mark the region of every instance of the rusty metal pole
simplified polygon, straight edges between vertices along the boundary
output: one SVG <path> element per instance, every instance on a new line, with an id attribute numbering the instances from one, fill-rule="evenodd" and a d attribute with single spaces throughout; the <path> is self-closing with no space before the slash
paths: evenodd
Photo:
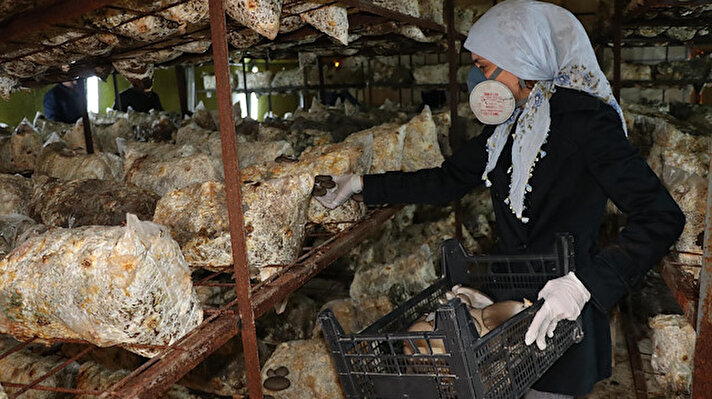
<path id="1" fill-rule="evenodd" d="M 262 399 L 261 378 L 252 301 L 250 295 L 250 283 L 247 263 L 239 172 L 231 95 L 226 27 L 226 17 L 223 6 L 223 0 L 209 0 L 212 45 L 221 135 L 223 164 L 225 176 L 225 184 L 231 239 L 239 314 L 241 319 L 241 335 L 246 368 L 248 390 L 252 399 Z"/>
<path id="2" fill-rule="evenodd" d="M 271 118 L 272 114 L 272 97 L 271 86 L 272 85 L 268 86 L 268 112 Z M 269 71 L 270 53 L 269 49 L 270 48 L 266 49 L 265 68 L 266 71 Z"/>
<path id="3" fill-rule="evenodd" d="M 706 226 L 704 236 L 704 258 L 699 280 L 700 290 L 698 304 L 696 332 L 697 333 L 693 371 L 692 392 L 692 399 L 708 398 L 712 390 L 712 210 L 712 175 L 708 173 L 708 185 L 706 215 Z M 709 168 L 712 172 L 712 162 Z"/>
<path id="4" fill-rule="evenodd" d="M 323 104 L 325 100 L 324 76 L 323 68 L 324 69 L 322 58 L 318 56 L 317 59 L 317 63 L 319 83 L 318 100 Z"/>
<path id="5" fill-rule="evenodd" d="M 457 135 L 456 123 L 458 115 L 457 111 L 459 99 L 458 97 L 459 87 L 457 80 L 457 72 L 459 61 L 459 52 L 456 47 L 455 38 L 456 33 L 455 29 L 454 0 L 447 0 L 445 4 L 447 28 L 448 58 L 449 68 L 449 100 L 451 119 L 451 124 L 449 134 L 449 141 L 453 154 L 460 146 L 460 141 Z M 462 241 L 463 237 L 462 210 L 459 200 L 454 206 L 455 214 L 455 234 L 457 239 Z"/>
<path id="6" fill-rule="evenodd" d="M 403 106 L 402 90 L 401 85 L 398 85 L 398 94 L 399 104 L 402 108 Z M 397 55 L 398 59 L 397 65 L 399 70 L 401 69 L 401 54 Z"/>
<path id="7" fill-rule="evenodd" d="M 82 94 L 81 99 L 82 120 L 85 142 L 85 146 L 87 154 L 94 154 L 93 140 L 91 126 L 91 122 L 88 113 L 87 93 L 86 86 L 86 78 L 79 78 L 78 83 L 79 87 L 75 90 L 79 90 Z"/>

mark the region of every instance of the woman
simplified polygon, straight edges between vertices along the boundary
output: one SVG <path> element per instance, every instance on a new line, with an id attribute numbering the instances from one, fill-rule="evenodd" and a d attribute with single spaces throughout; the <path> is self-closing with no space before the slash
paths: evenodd
<path id="1" fill-rule="evenodd" d="M 320 198 L 328 207 L 338 206 L 352 194 L 361 191 L 367 204 L 402 203 L 445 203 L 456 200 L 483 182 L 489 186 L 496 215 L 499 251 L 508 254 L 545 253 L 552 249 L 556 232 L 571 232 L 575 241 L 576 272 L 548 282 L 538 295 L 546 300 L 526 333 L 525 342 L 543 348 L 559 320 L 582 316 L 585 336 L 581 343 L 571 347 L 534 386 L 527 398 L 563 398 L 590 393 L 595 382 L 611 376 L 611 346 L 607 312 L 640 281 L 649 269 L 658 262 L 681 233 L 685 216 L 645 161 L 628 142 L 622 113 L 598 64 L 584 29 L 571 13 L 555 5 L 527 0 L 508 0 L 493 7 L 474 24 L 464 45 L 485 77 L 503 83 L 513 96 L 518 108 L 499 125 L 489 126 L 439 167 L 410 173 L 394 172 L 378 175 L 333 177 L 337 185 Z M 601 249 L 597 248 L 596 239 L 608 198 L 628 216 L 626 225 L 613 244 Z M 478 104 L 478 90 L 475 86 L 470 104 Z M 479 119 L 488 120 L 492 115 L 482 115 Z"/>

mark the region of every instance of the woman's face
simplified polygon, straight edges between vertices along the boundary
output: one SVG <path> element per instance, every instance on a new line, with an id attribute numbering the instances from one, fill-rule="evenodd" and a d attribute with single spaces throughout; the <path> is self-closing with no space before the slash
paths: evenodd
<path id="1" fill-rule="evenodd" d="M 512 92 L 517 102 L 527 98 L 532 89 L 528 87 L 522 88 L 520 86 L 518 77 L 503 69 L 502 72 L 497 76 L 495 80 L 505 84 Z M 472 58 L 475 64 L 483 73 L 488 78 L 492 75 L 497 68 L 495 64 L 484 58 L 472 52 Z"/>

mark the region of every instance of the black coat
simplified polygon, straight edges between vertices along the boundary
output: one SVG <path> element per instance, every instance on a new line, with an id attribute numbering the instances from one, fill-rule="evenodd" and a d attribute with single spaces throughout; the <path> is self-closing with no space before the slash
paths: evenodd
<path id="1" fill-rule="evenodd" d="M 155 92 L 151 91 L 148 92 L 138 91 L 131 87 L 119 93 L 121 105 L 121 109 L 119 109 L 118 102 L 115 102 L 114 109 L 126 112 L 129 106 L 136 112 L 144 112 L 146 113 L 153 109 L 159 111 L 163 110 L 159 97 Z"/>
<path id="2" fill-rule="evenodd" d="M 511 137 L 489 178 L 492 183 L 490 190 L 497 222 L 498 250 L 505 254 L 547 253 L 552 250 L 556 232 L 571 232 L 575 242 L 576 274 L 591 293 L 592 299 L 584 308 L 582 314 L 585 336 L 582 342 L 573 346 L 533 387 L 538 390 L 580 396 L 591 391 L 595 382 L 611 376 L 611 343 L 607 312 L 642 279 L 648 270 L 658 262 L 682 232 L 685 216 L 646 162 L 624 136 L 620 118 L 613 108 L 592 96 L 575 90 L 559 88 L 550 98 L 551 120 L 549 137 L 542 149 L 548 154 L 535 165 L 530 183 L 534 190 L 526 195 L 524 216 L 531 218 L 527 225 L 519 221 L 504 202 L 509 190 L 510 176 L 507 171 L 511 164 Z M 485 142 L 495 129 L 488 126 L 481 135 L 468 142 L 439 168 L 427 169 L 409 173 L 396 172 L 364 176 L 364 201 L 369 204 L 400 203 L 447 203 L 458 199 L 482 183 L 481 178 L 487 159 Z M 597 235 L 609 197 L 627 217 L 627 223 L 614 242 L 604 248 L 597 248 Z"/>
<path id="3" fill-rule="evenodd" d="M 75 123 L 78 119 L 82 117 L 82 97 L 83 93 L 77 88 L 68 88 L 62 84 L 58 84 L 46 93 L 43 99 L 43 104 L 45 117 L 50 120 L 67 123 Z"/>

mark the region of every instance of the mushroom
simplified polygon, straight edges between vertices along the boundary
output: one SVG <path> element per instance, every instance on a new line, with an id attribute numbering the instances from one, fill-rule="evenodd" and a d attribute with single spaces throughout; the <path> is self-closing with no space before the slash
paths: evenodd
<path id="1" fill-rule="evenodd" d="M 430 347 L 426 339 L 415 339 L 411 341 L 417 348 L 418 352 L 422 354 L 442 354 L 446 352 L 443 340 L 439 339 L 430 339 Z M 408 332 L 427 332 L 434 331 L 434 322 L 428 322 L 423 317 L 409 327 Z M 404 354 L 411 355 L 415 353 L 415 349 L 409 340 L 404 341 Z M 432 353 L 430 349 L 432 346 Z"/>
<path id="2" fill-rule="evenodd" d="M 493 304 L 494 302 L 491 298 L 480 291 L 469 287 L 465 287 L 459 284 L 452 287 L 452 291 L 459 297 L 464 301 L 469 304 L 470 307 L 481 309 Z M 466 301 L 464 297 L 468 298 Z"/>
<path id="3" fill-rule="evenodd" d="M 497 302 L 482 309 L 482 321 L 485 328 L 492 330 L 504 322 L 529 306 L 532 302 L 522 302 L 509 300 L 511 301 Z"/>
<path id="4" fill-rule="evenodd" d="M 476 328 L 480 337 L 485 335 L 491 330 L 484 326 L 482 315 L 482 309 L 472 308 L 471 307 L 470 312 Z"/>
<path id="5" fill-rule="evenodd" d="M 445 305 L 451 300 L 457 297 L 456 293 L 452 291 L 446 291 L 444 295 L 444 297 L 440 297 L 438 300 L 439 303 Z M 469 302 L 464 302 L 467 303 Z"/>

